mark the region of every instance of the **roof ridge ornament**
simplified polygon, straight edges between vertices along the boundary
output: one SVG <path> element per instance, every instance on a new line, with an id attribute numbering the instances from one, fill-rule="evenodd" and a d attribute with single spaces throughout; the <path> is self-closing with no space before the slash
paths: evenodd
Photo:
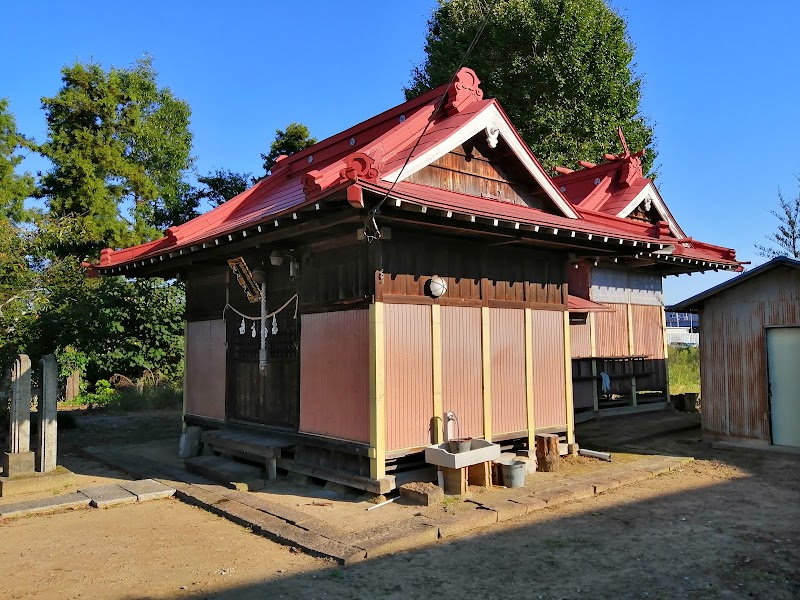
<path id="1" fill-rule="evenodd" d="M 344 159 L 345 165 L 340 171 L 340 177 L 354 182 L 358 179 L 363 179 L 369 181 L 376 181 L 378 177 L 378 169 L 374 166 L 376 162 L 374 158 L 363 152 L 356 152 L 349 155 Z"/>
<path id="2" fill-rule="evenodd" d="M 447 97 L 444 107 L 445 115 L 450 116 L 460 113 L 473 102 L 483 100 L 483 91 L 480 87 L 480 81 L 475 72 L 471 69 L 465 67 L 459 70 L 447 91 Z"/>

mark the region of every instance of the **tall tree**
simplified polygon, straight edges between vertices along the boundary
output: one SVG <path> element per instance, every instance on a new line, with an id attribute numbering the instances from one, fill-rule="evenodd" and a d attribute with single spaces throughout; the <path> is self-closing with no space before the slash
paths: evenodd
<path id="1" fill-rule="evenodd" d="M 27 142 L 17 129 L 15 119 L 9 108 L 8 100 L 0 98 L 0 219 L 6 218 L 16 221 L 22 220 L 25 214 L 24 200 L 34 194 L 34 179 L 30 173 L 18 173 L 17 169 L 24 158 L 16 152 Z"/>
<path id="2" fill-rule="evenodd" d="M 158 88 L 151 58 L 145 57 L 128 68 L 113 67 L 105 71 L 100 65 L 75 63 L 62 69 L 62 87 L 55 96 L 41 99 L 48 125 L 48 139 L 37 149 L 53 163 L 53 168 L 41 178 L 39 194 L 47 199 L 51 216 L 79 215 L 83 220 L 88 237 L 72 251 L 92 254 L 104 246 L 125 246 L 141 242 L 156 235 L 156 226 L 164 226 L 175 215 L 183 214 L 181 204 L 186 198 L 183 176 L 192 163 L 190 154 L 192 138 L 189 128 L 190 109 L 187 103 L 176 98 L 168 88 Z"/>
<path id="3" fill-rule="evenodd" d="M 264 171 L 269 174 L 278 157 L 282 155 L 290 155 L 304 149 L 317 143 L 317 139 L 311 136 L 308 127 L 300 123 L 292 122 L 283 130 L 277 129 L 275 139 L 271 144 L 269 153 L 260 155 L 264 161 Z"/>
<path id="4" fill-rule="evenodd" d="M 794 198 L 789 199 L 779 190 L 778 194 L 779 204 L 779 209 L 769 211 L 779 222 L 777 231 L 765 236 L 770 245 L 757 244 L 755 245 L 761 256 L 768 258 L 773 258 L 779 256 L 786 256 L 796 259 L 800 259 L 800 189 Z M 800 183 L 800 176 L 797 181 Z"/>
<path id="5" fill-rule="evenodd" d="M 234 197 L 244 191 L 254 183 L 254 179 L 250 173 L 241 173 L 222 169 L 218 169 L 203 176 L 198 177 L 198 182 L 202 187 L 198 188 L 196 192 L 200 198 L 206 199 L 211 202 L 214 206 L 218 206 Z"/>
<path id="6" fill-rule="evenodd" d="M 627 34 L 625 21 L 602 0 L 441 0 L 429 20 L 425 46 L 426 57 L 412 72 L 412 79 L 405 91 L 407 98 L 412 98 L 434 87 L 447 83 L 474 37 L 487 11 L 491 10 L 485 30 L 466 63 L 475 70 L 487 95 L 498 99 L 525 140 L 546 168 L 571 165 L 580 160 L 599 160 L 603 154 L 619 148 L 617 128 L 622 127 L 631 148 L 649 150 L 643 165 L 646 172 L 651 168 L 656 154 L 652 127 L 640 111 L 641 81 L 634 71 L 634 48 Z"/>

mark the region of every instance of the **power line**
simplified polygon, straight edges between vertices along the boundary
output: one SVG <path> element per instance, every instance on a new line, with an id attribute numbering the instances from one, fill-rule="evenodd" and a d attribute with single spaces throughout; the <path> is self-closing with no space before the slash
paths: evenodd
<path id="1" fill-rule="evenodd" d="M 483 20 L 471 42 L 454 70 L 442 96 L 437 103 L 424 128 L 415 143 L 390 187 L 378 204 L 370 209 L 364 224 L 365 236 L 368 241 L 380 240 L 380 232 L 375 219 L 381 208 L 392 192 L 395 186 L 400 179 L 403 172 L 428 129 L 437 116 L 447 97 L 448 93 L 458 74 L 472 52 L 481 36 L 488 22 L 497 0 L 493 0 L 492 4 L 485 13 Z M 370 220 L 374 231 L 373 235 L 368 235 Z"/>

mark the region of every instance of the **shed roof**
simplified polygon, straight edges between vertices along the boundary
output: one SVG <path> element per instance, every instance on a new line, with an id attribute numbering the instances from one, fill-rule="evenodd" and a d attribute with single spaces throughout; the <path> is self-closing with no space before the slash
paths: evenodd
<path id="1" fill-rule="evenodd" d="M 669 307 L 667 310 L 672 311 L 695 311 L 701 308 L 704 302 L 708 299 L 716 295 L 779 267 L 786 267 L 794 269 L 800 269 L 800 260 L 796 260 L 785 256 L 781 256 L 772 259 L 766 263 L 730 279 L 725 282 Z"/>

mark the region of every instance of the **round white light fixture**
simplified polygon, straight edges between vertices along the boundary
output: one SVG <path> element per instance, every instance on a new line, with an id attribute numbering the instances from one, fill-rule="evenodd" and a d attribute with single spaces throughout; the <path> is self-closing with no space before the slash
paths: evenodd
<path id="1" fill-rule="evenodd" d="M 448 288 L 446 280 L 434 274 L 426 283 L 427 290 L 429 295 L 434 298 L 438 298 L 442 296 L 446 293 Z"/>
<path id="2" fill-rule="evenodd" d="M 273 266 L 281 266 L 282 262 L 283 262 L 283 258 L 277 250 L 273 250 L 269 256 L 270 264 Z"/>

